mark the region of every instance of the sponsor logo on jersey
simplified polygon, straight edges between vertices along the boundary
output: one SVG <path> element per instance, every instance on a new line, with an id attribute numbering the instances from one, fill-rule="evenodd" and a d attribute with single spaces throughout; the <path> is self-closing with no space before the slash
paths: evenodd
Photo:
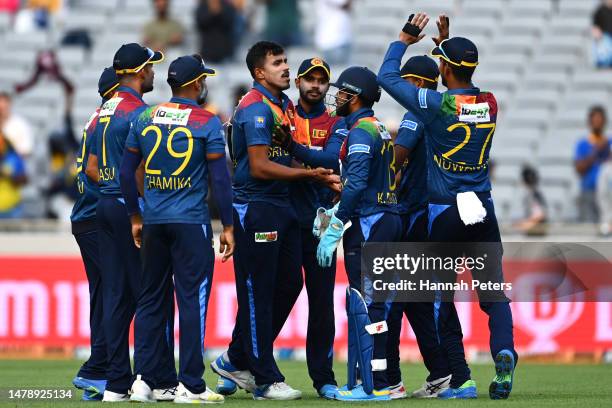
<path id="1" fill-rule="evenodd" d="M 349 146 L 348 151 L 348 155 L 350 155 L 354 153 L 370 153 L 370 146 L 365 144 L 354 144 Z"/>
<path id="2" fill-rule="evenodd" d="M 110 98 L 107 102 L 105 102 L 100 111 L 99 116 L 110 116 L 114 115 L 116 109 L 120 103 L 120 102 L 124 99 L 120 97 Z"/>
<path id="3" fill-rule="evenodd" d="M 418 127 L 418 123 L 410 120 L 403 120 L 400 124 L 400 128 L 405 128 L 414 131 L 416 131 Z"/>
<path id="4" fill-rule="evenodd" d="M 265 117 L 263 116 L 255 116 L 254 119 L 255 124 L 255 128 L 265 128 Z"/>
<path id="5" fill-rule="evenodd" d="M 460 107 L 459 121 L 462 122 L 473 123 L 490 122 L 490 108 L 489 104 L 485 102 L 486 103 L 468 104 L 461 104 Z"/>
<path id="6" fill-rule="evenodd" d="M 270 232 L 255 232 L 254 239 L 255 237 L 255 242 L 272 242 L 277 241 L 278 234 L 277 231 L 272 231 Z"/>
<path id="7" fill-rule="evenodd" d="M 158 124 L 169 125 L 186 126 L 188 122 L 192 109 L 180 109 L 169 107 L 164 106 L 160 106 L 156 111 L 153 119 L 153 123 Z"/>

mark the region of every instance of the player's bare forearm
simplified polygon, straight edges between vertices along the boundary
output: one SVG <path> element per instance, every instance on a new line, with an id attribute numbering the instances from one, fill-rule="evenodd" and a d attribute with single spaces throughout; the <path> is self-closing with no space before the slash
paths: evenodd
<path id="1" fill-rule="evenodd" d="M 269 146 L 265 145 L 257 145 L 248 147 L 249 164 L 251 176 L 259 179 L 268 180 L 281 180 L 290 181 L 304 179 L 309 177 L 310 170 L 303 168 L 294 168 L 285 166 L 269 160 L 268 155 Z"/>
<path id="2" fill-rule="evenodd" d="M 405 161 L 409 158 L 411 150 L 402 146 L 396 144 L 395 146 L 394 144 L 394 163 L 396 164 L 396 168 L 398 167 L 402 167 Z"/>
<path id="3" fill-rule="evenodd" d="M 87 166 L 85 172 L 87 176 L 88 177 L 97 184 L 99 182 L 99 178 L 98 163 L 97 155 L 91 154 L 90 155 L 89 153 Z"/>

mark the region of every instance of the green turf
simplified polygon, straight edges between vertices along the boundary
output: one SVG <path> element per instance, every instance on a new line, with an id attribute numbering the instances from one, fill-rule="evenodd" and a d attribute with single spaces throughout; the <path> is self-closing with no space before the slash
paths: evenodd
<path id="1" fill-rule="evenodd" d="M 479 388 L 479 399 L 470 401 L 406 400 L 389 402 L 394 405 L 461 407 L 469 405 L 474 406 L 551 407 L 579 407 L 583 408 L 612 407 L 612 367 L 604 365 L 548 365 L 520 364 L 516 373 L 514 389 L 510 399 L 506 401 L 489 401 L 487 390 L 489 382 L 493 375 L 493 367 L 486 365 L 472 365 L 472 371 Z M 0 407 L 81 407 L 90 407 L 96 403 L 79 402 L 80 392 L 72 401 L 28 401 L 16 402 L 7 400 L 7 390 L 13 388 L 61 388 L 70 389 L 70 382 L 79 366 L 79 361 L 21 361 L 1 360 L 0 365 Z M 299 407 L 342 405 L 343 403 L 318 399 L 307 376 L 305 363 L 297 362 L 282 362 L 280 366 L 290 385 L 303 391 L 305 397 L 300 401 L 290 402 L 291 406 Z M 404 381 L 408 389 L 414 389 L 420 385 L 425 375 L 424 367 L 418 365 L 403 365 L 402 369 Z M 244 407 L 253 405 L 276 406 L 286 406 L 290 403 L 274 402 L 256 402 L 251 399 L 250 395 L 240 391 L 233 396 L 226 399 L 226 404 L 237 407 Z M 339 384 L 345 380 L 344 364 L 336 362 L 336 368 Z M 209 385 L 214 386 L 216 378 L 208 368 L 205 376 Z"/>

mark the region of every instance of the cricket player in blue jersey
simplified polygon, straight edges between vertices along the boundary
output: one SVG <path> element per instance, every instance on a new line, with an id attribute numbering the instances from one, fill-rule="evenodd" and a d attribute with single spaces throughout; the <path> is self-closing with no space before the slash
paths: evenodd
<path id="1" fill-rule="evenodd" d="M 91 350 L 89 359 L 83 364 L 73 381 L 74 386 L 84 391 L 83 400 L 101 400 L 106 386 L 107 355 L 103 324 L 103 302 L 101 282 L 101 271 L 98 241 L 98 226 L 96 218 L 96 209 L 99 195 L 98 188 L 84 173 L 87 166 L 88 155 L 91 149 L 92 134 L 97 123 L 100 106 L 90 117 L 83 130 L 83 134 L 77 159 L 77 184 L 79 195 L 74 205 L 71 216 L 72 232 L 79 246 L 88 281 L 90 300 L 90 340 Z M 98 84 L 98 92 L 102 99 L 102 104 L 108 100 L 114 91 L 119 85 L 119 80 L 113 68 L 108 66 L 101 75 Z"/>
<path id="2" fill-rule="evenodd" d="M 493 94 L 482 91 L 473 85 L 471 79 L 478 64 L 478 49 L 469 39 L 457 37 L 440 41 L 431 54 L 440 59 L 439 67 L 443 84 L 449 89 L 445 94 L 424 88 L 420 89 L 401 78 L 399 66 L 407 47 L 421 40 L 425 35 L 420 33 L 429 20 L 426 14 L 418 13 L 406 24 L 397 41 L 390 45 L 378 76 L 379 83 L 398 102 L 413 113 L 424 124 L 428 147 L 429 207 L 429 240 L 435 242 L 480 242 L 499 243 L 494 270 L 488 270 L 489 276 L 482 280 L 503 282 L 501 259 L 501 238 L 490 193 L 491 187 L 488 170 L 489 151 L 496 126 L 497 104 Z M 518 356 L 514 348 L 512 316 L 508 298 L 500 291 L 489 295 L 497 295 L 500 301 L 480 301 L 480 307 L 489 317 L 490 340 L 491 352 L 495 362 L 496 374 L 488 389 L 491 399 L 505 399 L 509 397 L 512 387 L 514 371 Z M 460 324 L 453 306 L 449 305 L 450 316 L 440 316 L 441 341 L 447 353 L 452 374 L 450 388 L 439 394 L 439 398 L 476 398 L 476 384 L 470 377 L 470 372 L 465 361 Z M 473 269 L 474 278 L 478 279 L 477 269 Z"/>
<path id="3" fill-rule="evenodd" d="M 412 393 L 412 397 L 421 398 L 433 398 L 449 387 L 451 377 L 444 350 L 439 343 L 436 317 L 442 304 L 438 302 L 393 302 L 387 321 L 389 329 L 387 348 L 387 356 L 388 362 L 387 373 L 390 386 L 390 395 L 392 399 L 406 398 L 407 394 L 401 378 L 399 363 L 399 348 L 402 316 L 405 314 L 415 334 L 420 351 L 429 374 L 423 386 Z M 397 136 L 394 142 L 395 160 L 400 168 L 400 179 L 398 189 L 398 212 L 402 218 L 402 242 L 424 242 L 428 241 L 427 220 L 428 195 L 427 188 L 426 150 L 424 136 L 424 126 L 411 111 L 407 111 L 400 124 Z M 402 78 L 420 88 L 437 89 L 439 74 L 438 67 L 434 60 L 426 56 L 415 56 L 406 61 L 400 72 Z"/>
<path id="4" fill-rule="evenodd" d="M 91 148 L 88 158 L 86 173 L 88 177 L 98 184 L 100 193 L 96 214 L 99 226 L 98 238 L 100 249 L 104 312 L 103 322 L 107 345 L 107 357 L 108 361 L 107 382 L 103 400 L 110 402 L 129 400 L 128 392 L 133 381 L 129 355 L 129 327 L 135 312 L 140 289 L 142 270 L 139 251 L 132 238 L 131 226 L 119 185 L 119 171 L 125 144 L 132 122 L 147 106 L 142 99 L 143 94 L 153 89 L 153 64 L 163 61 L 163 54 L 134 43 L 122 45 L 114 56 L 113 67 L 121 82 L 110 99 L 104 103 L 100 110 L 97 123 L 92 135 Z M 177 386 L 173 352 L 173 336 L 170 336 L 165 355 L 165 363 L 158 373 L 156 394 L 161 399 L 175 398 L 173 394 L 164 392 Z M 173 326 L 173 309 L 166 312 L 169 329 Z M 172 281 L 165 282 L 165 290 L 172 294 Z M 137 342 L 135 348 L 143 346 Z"/>
<path id="5" fill-rule="evenodd" d="M 316 257 L 318 238 L 313 235 L 312 227 L 319 208 L 332 208 L 332 195 L 329 189 L 311 181 L 299 181 L 290 184 L 290 197 L 300 222 L 302 249 L 302 263 L 309 304 L 309 311 L 306 346 L 306 356 L 309 374 L 313 381 L 313 386 L 321 397 L 331 399 L 335 397 L 337 385 L 333 371 L 333 345 L 335 334 L 335 324 L 333 304 L 335 281 L 336 261 L 335 256 L 330 267 L 323 268 L 319 266 Z M 300 65 L 295 83 L 299 91 L 299 98 L 296 105 L 295 130 L 293 134 L 287 129 L 278 129 L 274 136 L 274 141 L 279 143 L 300 163 L 306 166 L 328 168 L 339 174 L 339 154 L 341 146 L 348 132 L 345 127 L 343 118 L 330 114 L 324 102 L 330 83 L 331 68 L 324 60 L 315 57 L 304 60 Z"/>
<path id="6" fill-rule="evenodd" d="M 164 312 L 175 300 L 164 291 L 164 283 L 173 275 L 180 319 L 179 370 L 175 403 L 222 403 L 225 397 L 210 390 L 202 379 L 204 372 L 203 350 L 207 306 L 212 284 L 214 263 L 213 239 L 208 208 L 206 202 L 209 174 L 211 178 L 223 225 L 223 231 L 220 236 L 220 247 L 225 262 L 234 251 L 231 183 L 225 159 L 225 139 L 221 119 L 201 107 L 207 93 L 206 78 L 216 74 L 213 69 L 207 68 L 199 55 L 181 56 L 169 65 L 167 81 L 172 89 L 173 98 L 167 103 L 150 107 L 141 113 L 133 125 L 127 140 L 121 172 L 121 187 L 132 222 L 132 231 L 136 245 L 141 246 L 144 271 L 138 313 L 135 320 L 135 339 L 148 345 L 134 354 L 136 379 L 132 386 L 131 401 L 154 402 L 153 389 L 158 368 L 163 365 L 163 354 L 168 333 L 164 333 Z M 145 205 L 142 216 L 138 204 L 138 192 L 134 175 L 143 158 L 145 162 L 144 195 Z"/>
<path id="7" fill-rule="evenodd" d="M 254 398 L 260 400 L 289 400 L 301 398 L 301 392 L 288 386 L 274 359 L 273 344 L 303 286 L 300 232 L 298 219 L 289 197 L 289 181 L 310 180 L 331 184 L 338 181 L 331 170 L 320 168 L 311 169 L 290 167 L 292 159 L 286 150 L 272 143 L 272 135 L 275 128 L 286 126 L 295 131 L 295 108 L 284 92 L 290 84 L 289 68 L 283 48 L 272 42 L 257 42 L 247 53 L 246 62 L 254 82 L 253 87 L 241 100 L 232 119 L 232 131 L 228 141 L 235 169 L 233 183 L 234 195 L 233 200 L 236 247 L 234 263 L 238 304 L 237 320 L 229 349 L 211 364 L 214 371 L 224 378 L 253 393 Z"/>
<path id="8" fill-rule="evenodd" d="M 366 295 L 367 302 L 361 295 L 361 251 L 364 242 L 397 242 L 401 236 L 401 220 L 396 211 L 397 202 L 393 144 L 390 134 L 375 116 L 372 107 L 380 98 L 381 91 L 376 81 L 376 74 L 364 67 L 351 67 L 343 71 L 333 86 L 339 89 L 336 95 L 336 114 L 345 118 L 349 132 L 340 151 L 343 186 L 337 210 L 332 212 L 328 227 L 322 235 L 317 250 L 318 263 L 325 268 L 331 265 L 333 254 L 342 238 L 343 242 L 345 266 L 349 281 L 347 292 L 347 309 L 349 329 L 348 385 L 336 393 L 336 399 L 348 401 L 373 401 L 390 399 L 386 374 L 387 364 L 386 356 L 387 326 L 386 321 L 389 305 L 384 302 L 372 302 L 370 297 Z M 361 384 L 357 384 L 357 368 L 360 372 Z"/>

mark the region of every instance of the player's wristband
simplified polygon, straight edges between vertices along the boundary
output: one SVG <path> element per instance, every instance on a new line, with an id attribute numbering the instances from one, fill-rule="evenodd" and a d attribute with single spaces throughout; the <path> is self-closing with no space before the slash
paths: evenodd
<path id="1" fill-rule="evenodd" d="M 120 169 L 120 187 L 125 203 L 128 215 L 131 216 L 140 213 L 140 209 L 138 197 L 138 191 L 135 178 L 135 173 L 141 161 L 141 155 L 126 148 L 124 151 L 123 157 Z"/>
<path id="2" fill-rule="evenodd" d="M 224 154 L 221 158 L 208 162 L 208 168 L 210 173 L 211 181 L 215 199 L 220 215 L 221 221 L 224 226 L 233 225 L 232 200 L 231 182 Z"/>

